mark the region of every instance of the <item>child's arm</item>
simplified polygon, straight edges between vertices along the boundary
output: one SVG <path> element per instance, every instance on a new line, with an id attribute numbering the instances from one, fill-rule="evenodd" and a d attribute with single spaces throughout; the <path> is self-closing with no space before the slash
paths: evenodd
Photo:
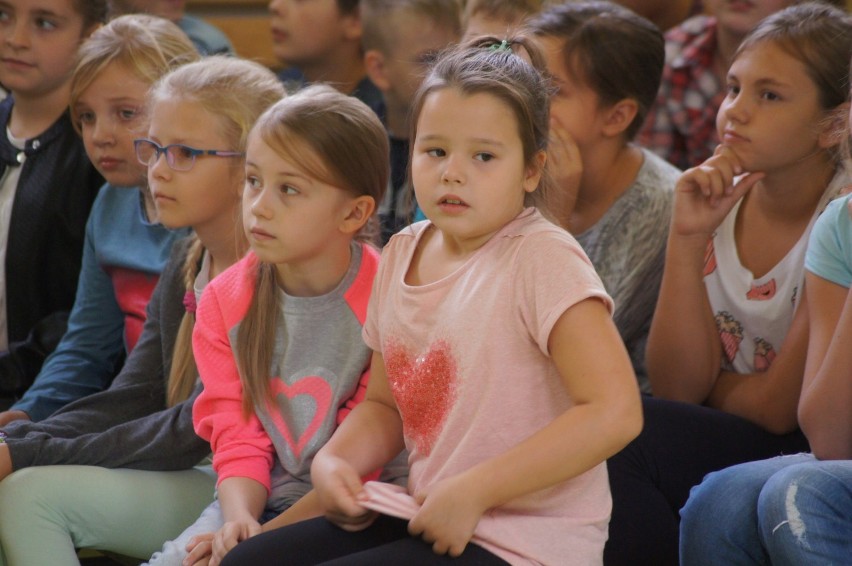
<path id="1" fill-rule="evenodd" d="M 715 155 L 699 166 L 685 171 L 676 184 L 672 219 L 660 292 L 649 335 L 646 359 L 649 379 L 655 396 L 694 403 L 703 403 L 710 393 L 720 372 L 721 344 L 704 285 L 705 252 L 714 232 L 735 204 L 764 175 L 752 172 L 733 187 L 734 177 L 742 171 L 738 158 L 728 149 L 720 146 Z"/>
<path id="2" fill-rule="evenodd" d="M 742 417 L 775 434 L 789 433 L 798 427 L 797 408 L 801 390 L 808 344 L 808 329 L 809 295 L 806 290 L 802 297 L 789 330 L 772 364 L 767 371 L 744 374 L 722 371 L 718 377 L 706 401 L 708 406 Z"/>
<path id="3" fill-rule="evenodd" d="M 314 459 L 311 469 L 311 478 L 321 506 L 328 518 L 343 528 L 349 530 L 358 530 L 367 526 L 374 516 L 359 504 L 358 497 L 362 490 L 361 478 L 371 473 L 393 459 L 403 448 L 402 423 L 389 387 L 382 355 L 374 351 L 371 364 L 371 375 L 365 400 L 355 407 Z"/>
<path id="4" fill-rule="evenodd" d="M 576 476 L 599 464 L 622 448 L 640 432 L 642 425 L 641 403 L 630 360 L 616 328 L 603 303 L 595 299 L 587 299 L 571 307 L 559 318 L 550 334 L 548 347 L 566 388 L 575 405 L 538 432 L 499 456 L 486 460 L 464 472 L 436 483 L 427 492 L 413 494 L 423 506 L 410 523 L 409 530 L 412 534 L 422 534 L 437 553 L 457 556 L 463 551 L 483 513 L 519 497 L 552 486 Z"/>
<path id="5" fill-rule="evenodd" d="M 228 303 L 234 298 L 227 295 L 219 296 L 219 288 L 214 280 L 204 291 L 196 313 L 196 322 L 193 333 L 193 351 L 203 388 L 193 404 L 193 417 L 196 433 L 202 438 L 209 440 L 213 455 L 213 466 L 219 478 L 219 483 L 230 477 L 249 478 L 263 485 L 268 491 L 271 487 L 270 472 L 273 464 L 274 450 L 272 443 L 257 415 L 253 412 L 245 418 L 242 412 L 243 389 L 228 335 L 228 328 L 233 325 L 225 321 L 225 313 L 233 311 L 233 306 Z M 222 273 L 218 278 L 243 276 L 241 271 Z M 223 285 L 229 284 L 230 280 L 223 280 Z"/>
<path id="6" fill-rule="evenodd" d="M 813 452 L 820 459 L 852 459 L 852 356 L 852 293 L 846 288 L 806 271 L 806 284 L 805 288 L 810 305 L 810 339 L 807 355 L 807 362 L 798 413 L 803 431 L 807 437 Z"/>

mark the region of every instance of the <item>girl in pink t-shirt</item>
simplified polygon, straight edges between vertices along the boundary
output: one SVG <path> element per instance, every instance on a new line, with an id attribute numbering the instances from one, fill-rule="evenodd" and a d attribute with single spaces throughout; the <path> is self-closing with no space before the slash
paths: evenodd
<path id="1" fill-rule="evenodd" d="M 400 231 L 385 247 L 369 305 L 363 338 L 374 351 L 367 395 L 314 458 L 311 477 L 326 516 L 256 537 L 234 548 L 222 564 L 274 563 L 286 555 L 288 564 L 314 564 L 338 558 L 341 563 L 387 564 L 413 560 L 418 563 L 491 564 L 517 563 L 600 564 L 611 504 L 604 460 L 638 434 L 641 424 L 639 393 L 626 351 L 611 318 L 612 303 L 577 241 L 543 217 L 547 210 L 544 178 L 548 129 L 548 85 L 537 69 L 541 57 L 522 41 L 500 42 L 486 37 L 445 54 L 434 66 L 414 100 L 411 172 L 417 200 L 428 219 Z M 361 478 L 389 461 L 403 448 L 408 449 L 410 472 L 407 490 Z M 515 44 L 525 46 L 525 58 L 512 51 Z"/>

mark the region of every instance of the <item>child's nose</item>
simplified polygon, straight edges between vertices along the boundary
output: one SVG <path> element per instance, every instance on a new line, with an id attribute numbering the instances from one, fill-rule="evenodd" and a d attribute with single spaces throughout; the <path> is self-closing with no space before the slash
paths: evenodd
<path id="1" fill-rule="evenodd" d="M 16 47 L 26 47 L 30 45 L 30 32 L 26 22 L 19 19 L 14 19 L 7 31 L 6 38 L 7 43 Z"/>
<path id="2" fill-rule="evenodd" d="M 464 175 L 463 168 L 457 157 L 449 155 L 445 161 L 445 166 L 441 178 L 442 183 L 453 184 L 462 183 L 464 180 Z"/>

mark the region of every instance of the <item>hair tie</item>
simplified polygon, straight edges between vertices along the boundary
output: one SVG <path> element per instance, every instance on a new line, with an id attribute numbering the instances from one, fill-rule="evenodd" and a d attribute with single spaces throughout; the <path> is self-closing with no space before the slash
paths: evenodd
<path id="1" fill-rule="evenodd" d="M 195 314 L 197 309 L 197 305 L 195 292 L 192 290 L 188 290 L 185 294 L 183 300 L 183 304 L 185 308 L 187 313 Z"/>
<path id="2" fill-rule="evenodd" d="M 508 39 L 503 39 L 500 44 L 494 43 L 487 48 L 491 51 L 511 51 L 511 43 Z"/>

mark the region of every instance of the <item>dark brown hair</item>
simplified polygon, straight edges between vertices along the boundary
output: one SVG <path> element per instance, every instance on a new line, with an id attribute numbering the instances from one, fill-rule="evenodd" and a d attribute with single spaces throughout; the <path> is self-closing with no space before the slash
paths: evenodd
<path id="1" fill-rule="evenodd" d="M 549 8 L 528 21 L 527 26 L 534 35 L 564 39 L 563 51 L 570 75 L 596 92 L 604 106 L 611 106 L 624 99 L 632 99 L 637 103 L 638 109 L 635 117 L 624 133 L 630 141 L 640 129 L 650 108 L 657 96 L 665 60 L 665 42 L 660 30 L 648 20 L 617 4 L 600 1 L 571 2 Z"/>
<path id="2" fill-rule="evenodd" d="M 536 156 L 547 149 L 549 130 L 549 109 L 550 87 L 548 81 L 540 71 L 544 69 L 543 59 L 540 53 L 525 37 L 518 36 L 505 40 L 486 36 L 473 39 L 459 47 L 451 48 L 441 55 L 421 85 L 412 103 L 410 140 L 416 140 L 418 120 L 426 98 L 432 93 L 443 89 L 452 88 L 465 95 L 484 93 L 494 96 L 509 108 L 517 121 L 518 133 L 522 143 L 524 162 L 527 167 L 534 166 Z M 547 204 L 548 180 L 544 173 L 538 189 L 526 195 L 526 205 L 539 207 L 545 215 L 550 215 Z M 523 49 L 526 59 L 515 51 Z"/>

